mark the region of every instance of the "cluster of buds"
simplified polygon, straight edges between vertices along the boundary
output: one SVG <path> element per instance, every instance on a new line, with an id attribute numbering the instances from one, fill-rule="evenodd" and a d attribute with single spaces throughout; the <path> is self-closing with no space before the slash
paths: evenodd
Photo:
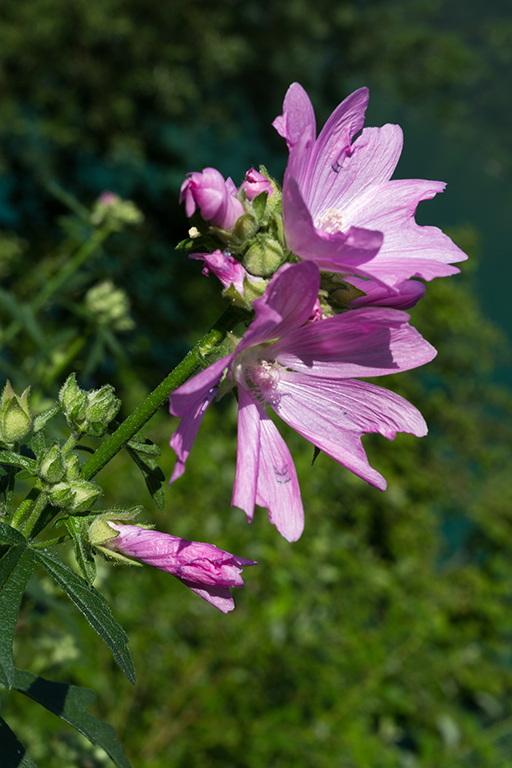
<path id="1" fill-rule="evenodd" d="M 0 407 L 0 443 L 7 448 L 11 449 L 21 441 L 29 432 L 32 426 L 32 418 L 29 403 L 30 386 L 19 396 L 15 393 L 9 381 L 7 381 L 1 396 Z"/>
<path id="2" fill-rule="evenodd" d="M 106 280 L 94 286 L 86 293 L 85 300 L 85 304 L 87 309 L 97 320 L 100 325 L 110 327 L 116 331 L 127 331 L 135 328 L 135 323 L 129 314 L 130 306 L 128 296 L 124 290 L 116 287 L 111 280 Z"/>
<path id="3" fill-rule="evenodd" d="M 143 215 L 141 212 L 131 200 L 124 200 L 114 193 L 109 191 L 104 191 L 95 203 L 91 216 L 91 223 L 97 227 L 107 222 L 113 231 L 117 231 L 122 230 L 125 225 L 133 225 L 141 223 L 143 219 Z"/>
<path id="4" fill-rule="evenodd" d="M 113 386 L 106 385 L 98 390 L 85 391 L 78 386 L 75 374 L 71 374 L 61 389 L 59 395 L 59 401 L 68 424 L 76 434 L 86 434 L 93 437 L 102 437 L 106 432 L 109 424 L 115 417 L 120 407 L 120 400 L 115 397 Z"/>
<path id="5" fill-rule="evenodd" d="M 202 171 L 189 174 L 181 188 L 180 202 L 185 202 L 185 209 L 193 225 L 189 231 L 189 237 L 177 246 L 187 250 L 204 249 L 207 252 L 191 253 L 190 258 L 201 259 L 205 261 L 204 274 L 214 273 L 222 282 L 225 296 L 244 308 L 251 308 L 253 300 L 262 295 L 268 280 L 287 258 L 287 251 L 283 233 L 281 210 L 281 193 L 276 182 L 270 178 L 262 166 L 261 173 L 251 168 L 238 189 L 229 177 L 226 181 L 217 169 L 206 168 Z"/>
<path id="6" fill-rule="evenodd" d="M 38 474 L 44 491 L 48 494 L 49 500 L 52 505 L 78 513 L 84 512 L 95 502 L 102 492 L 100 487 L 81 478 L 79 460 L 76 454 L 65 455 L 60 445 L 55 442 L 40 458 L 38 465 Z"/>

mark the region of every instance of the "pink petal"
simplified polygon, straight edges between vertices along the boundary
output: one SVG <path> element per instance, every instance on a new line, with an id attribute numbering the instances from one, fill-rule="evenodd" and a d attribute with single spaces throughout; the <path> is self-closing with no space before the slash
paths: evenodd
<path id="1" fill-rule="evenodd" d="M 359 265 L 369 263 L 378 252 L 383 242 L 382 232 L 352 227 L 346 232 L 327 233 L 320 229 L 315 228 L 312 217 L 303 199 L 296 180 L 289 175 L 287 170 L 283 190 L 283 216 L 287 246 L 302 258 L 314 260 L 322 270 L 341 272 L 361 272 Z"/>
<path id="2" fill-rule="evenodd" d="M 304 529 L 304 514 L 299 485 L 293 460 L 286 444 L 272 421 L 262 408 L 258 405 L 261 419 L 260 436 L 260 460 L 257 484 L 256 504 L 268 508 L 270 522 L 274 524 L 281 535 L 291 542 L 299 539 Z"/>
<path id="3" fill-rule="evenodd" d="M 367 189 L 390 179 L 399 160 L 403 144 L 403 133 L 398 125 L 387 124 L 380 128 L 365 128 L 360 136 L 353 144 L 348 155 L 343 161 L 342 167 L 336 172 L 325 169 L 321 183 L 312 187 L 306 199 L 309 208 L 315 218 L 320 217 L 330 208 L 338 209 L 345 215 L 351 202 L 356 199 Z M 364 226 L 350 217 L 350 225 Z M 380 227 L 370 227 L 375 230 Z"/>
<path id="4" fill-rule="evenodd" d="M 316 136 L 316 124 L 314 111 L 310 100 L 306 92 L 299 83 L 293 83 L 289 88 L 285 96 L 283 107 L 283 114 L 275 119 L 272 124 L 281 136 L 286 139 L 289 150 L 295 145 L 303 134 L 307 131 L 314 137 Z"/>
<path id="5" fill-rule="evenodd" d="M 266 351 L 268 358 L 277 360 L 281 366 L 316 376 L 340 379 L 356 376 L 378 376 L 411 369 L 427 363 L 436 355 L 436 351 L 408 322 L 410 316 L 398 310 L 374 307 L 353 310 L 297 329 L 269 346 Z"/>
<path id="6" fill-rule="evenodd" d="M 262 343 L 284 335 L 294 328 L 306 323 L 312 312 L 316 302 L 320 285 L 320 278 L 318 267 L 310 261 L 296 264 L 285 264 L 277 271 L 267 286 L 264 295 L 253 303 L 256 315 L 249 328 L 238 346 L 237 351 L 245 350 L 250 346 Z"/>
<path id="7" fill-rule="evenodd" d="M 385 286 L 378 282 L 370 279 L 366 280 L 353 276 L 345 276 L 343 279 L 365 293 L 365 295 L 356 298 L 349 302 L 350 308 L 356 308 L 370 306 L 374 306 L 394 308 L 404 310 L 412 308 L 424 295 L 427 287 L 421 282 L 417 280 L 407 280 L 397 284 L 392 287 Z"/>
<path id="8" fill-rule="evenodd" d="M 200 585 L 182 578 L 176 577 L 186 586 L 199 596 L 220 610 L 224 613 L 232 611 L 235 607 L 234 600 L 228 587 L 216 586 L 210 586 Z"/>
<path id="9" fill-rule="evenodd" d="M 335 380 L 312 378 L 302 374 L 285 371 L 278 386 L 281 396 L 279 403 L 273 406 L 276 413 L 307 439 L 358 476 L 382 490 L 386 487 L 385 479 L 370 466 L 360 440 L 364 433 L 378 432 L 389 439 L 394 439 L 397 431 L 409 432 L 418 436 L 426 435 L 426 425 L 419 411 L 404 399 L 389 391 L 368 383 L 351 380 Z"/>
<path id="10" fill-rule="evenodd" d="M 215 386 L 220 379 L 223 371 L 229 364 L 234 355 L 228 355 L 212 364 L 208 368 L 192 378 L 172 393 L 170 397 L 170 411 L 173 415 L 182 417 L 182 421 L 170 440 L 170 445 L 177 454 L 177 460 L 170 480 L 171 484 L 184 473 L 186 461 L 196 437 L 204 414 L 208 406 L 215 397 Z"/>
<path id="11" fill-rule="evenodd" d="M 257 403 L 250 392 L 240 385 L 238 391 L 238 430 L 236 474 L 231 505 L 241 508 L 246 514 L 250 523 L 253 518 L 259 468 L 260 450 L 260 414 Z"/>

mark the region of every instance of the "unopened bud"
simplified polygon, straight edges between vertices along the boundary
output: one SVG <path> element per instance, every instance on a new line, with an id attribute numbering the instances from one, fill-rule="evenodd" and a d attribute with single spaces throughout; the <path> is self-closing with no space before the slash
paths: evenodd
<path id="1" fill-rule="evenodd" d="M 41 462 L 39 470 L 39 475 L 42 481 L 51 485 L 58 483 L 63 479 L 66 473 L 66 469 L 60 446 L 56 442 L 48 449 Z"/>
<path id="2" fill-rule="evenodd" d="M 268 278 L 274 274 L 284 261 L 285 257 L 283 250 L 278 241 L 270 238 L 266 238 L 255 242 L 248 250 L 243 259 L 243 265 L 251 275 Z"/>
<path id="3" fill-rule="evenodd" d="M 29 433 L 32 423 L 32 418 L 30 410 L 29 401 L 30 388 L 27 388 L 20 397 L 14 392 L 9 381 L 7 381 L 2 394 L 0 412 L 0 439 L 4 444 L 12 446 L 21 441 Z"/>

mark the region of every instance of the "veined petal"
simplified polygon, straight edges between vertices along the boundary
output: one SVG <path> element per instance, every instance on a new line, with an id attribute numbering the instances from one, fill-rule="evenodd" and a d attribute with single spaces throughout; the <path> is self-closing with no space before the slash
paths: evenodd
<path id="1" fill-rule="evenodd" d="M 313 187 L 307 199 L 308 206 L 315 220 L 322 217 L 330 209 L 338 209 L 346 214 L 350 203 L 367 189 L 379 183 L 389 181 L 399 160 L 403 144 L 403 134 L 399 125 L 387 124 L 379 128 L 365 128 L 360 136 L 351 147 L 350 152 L 345 158 L 342 165 L 329 173 L 324 173 L 321 183 Z M 365 226 L 349 218 L 350 225 Z"/>
<path id="2" fill-rule="evenodd" d="M 289 87 L 284 99 L 283 108 L 283 114 L 275 119 L 272 124 L 277 131 L 286 141 L 290 150 L 307 130 L 315 139 L 316 135 L 316 121 L 313 107 L 309 98 L 305 90 L 300 84 L 295 82 Z"/>
<path id="3" fill-rule="evenodd" d="M 384 238 L 380 231 L 351 227 L 348 232 L 339 232 L 331 233 L 315 228 L 312 217 L 303 199 L 296 180 L 286 172 L 283 190 L 283 217 L 287 246 L 301 258 L 315 261 L 320 269 L 327 271 L 346 272 L 361 272 L 360 265 L 371 261 L 379 251 Z"/>
<path id="4" fill-rule="evenodd" d="M 195 439 L 205 412 L 208 406 L 215 396 L 215 386 L 219 381 L 223 371 L 229 364 L 234 355 L 228 355 L 214 363 L 173 392 L 170 397 L 170 413 L 183 418 L 170 441 L 170 445 L 177 454 L 177 460 L 170 480 L 171 484 L 182 475 L 185 469 L 185 464 Z"/>
<path id="5" fill-rule="evenodd" d="M 273 343 L 266 350 L 269 359 L 274 359 L 285 368 L 291 368 L 296 371 L 333 379 L 344 379 L 356 376 L 378 376 L 411 369 L 427 363 L 436 356 L 436 350 L 408 323 L 409 315 L 399 310 L 374 307 L 353 310 L 299 328 Z"/>
<path id="6" fill-rule="evenodd" d="M 236 474 L 231 504 L 240 508 L 246 513 L 249 523 L 253 519 L 259 469 L 260 451 L 260 424 L 261 414 L 256 401 L 249 390 L 239 385 L 238 392 L 238 430 Z"/>
<path id="7" fill-rule="evenodd" d="M 386 487 L 386 480 L 369 465 L 361 440 L 362 434 L 376 432 L 392 440 L 398 431 L 407 432 L 420 436 L 426 434 L 426 425 L 419 411 L 404 399 L 389 391 L 369 383 L 352 380 L 341 381 L 315 378 L 293 372 L 285 372 L 278 386 L 282 396 L 278 404 L 273 407 L 280 417 L 312 443 L 366 481 L 382 490 Z"/>
<path id="8" fill-rule="evenodd" d="M 420 180 L 393 180 L 368 190 L 347 209 L 347 216 L 351 222 L 358 226 L 379 227 L 385 232 L 384 243 L 377 257 L 371 264 L 371 275 L 389 284 L 414 276 L 429 280 L 435 277 L 458 273 L 459 269 L 450 265 L 468 258 L 438 227 L 417 225 L 414 218 L 417 207 L 420 201 L 433 198 L 437 193 L 442 192 L 445 186 L 443 182 Z"/>
<path id="9" fill-rule="evenodd" d="M 351 143 L 353 136 L 363 128 L 365 114 L 369 98 L 368 88 L 360 88 L 345 99 L 333 112 L 325 124 L 317 139 L 310 158 L 307 181 L 313 195 L 308 195 L 306 201 L 309 207 L 317 190 L 323 190 L 320 194 L 324 195 L 331 186 L 336 183 L 338 172 L 343 165 L 347 156 L 352 152 Z"/>
<path id="10" fill-rule="evenodd" d="M 304 513 L 296 471 L 290 452 L 272 420 L 258 404 L 261 419 L 260 432 L 260 458 L 257 485 L 256 504 L 268 508 L 270 521 L 274 524 L 281 535 L 290 542 L 298 540 L 303 532 L 304 524 Z"/>
<path id="11" fill-rule="evenodd" d="M 262 297 L 254 301 L 255 318 L 236 349 L 240 351 L 253 345 L 265 342 L 286 334 L 307 321 L 312 313 L 317 298 L 320 285 L 320 277 L 318 267 L 309 261 L 296 264 L 285 264 L 277 271 L 267 286 L 265 293 Z"/>

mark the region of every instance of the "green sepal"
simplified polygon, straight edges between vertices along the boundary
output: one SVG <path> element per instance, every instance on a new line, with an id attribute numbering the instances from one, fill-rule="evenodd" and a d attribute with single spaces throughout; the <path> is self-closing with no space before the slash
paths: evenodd
<path id="1" fill-rule="evenodd" d="M 252 201 L 252 208 L 258 224 L 261 224 L 265 214 L 267 204 L 268 196 L 268 191 L 263 191 L 254 197 Z"/>
<path id="2" fill-rule="evenodd" d="M 0 741 L 2 752 L 1 756 L 2 764 L 2 768 L 37 768 L 37 764 L 32 759 L 24 747 L 5 721 L 0 716 Z"/>
<path id="3" fill-rule="evenodd" d="M 47 410 L 43 412 L 34 418 L 32 427 L 34 433 L 39 432 L 45 426 L 47 422 L 57 414 L 60 410 L 60 405 L 57 403 Z"/>
<path id="4" fill-rule="evenodd" d="M 63 683 L 50 681 L 28 671 L 22 670 L 16 670 L 14 688 L 34 700 L 66 722 L 86 737 L 92 744 L 100 746 L 109 756 L 118 768 L 130 768 L 130 763 L 125 754 L 123 746 L 117 741 L 113 727 L 90 714 L 86 710 L 97 698 L 96 694 L 90 689 Z M 12 763 L 13 767 L 23 765 L 23 763 Z M 35 764 L 26 762 L 27 767 Z"/>
<path id="5" fill-rule="evenodd" d="M 43 433 L 40 431 L 35 434 L 32 437 L 29 444 L 37 459 L 39 459 L 46 450 L 46 441 Z"/>
<path id="6" fill-rule="evenodd" d="M 73 540 L 74 552 L 77 563 L 81 573 L 89 585 L 92 585 L 96 576 L 96 565 L 92 548 L 89 542 L 87 534 L 91 516 L 84 517 L 68 515 L 64 518 L 63 522 L 67 529 Z"/>
<path id="7" fill-rule="evenodd" d="M 128 638 L 125 632 L 114 617 L 104 597 L 81 577 L 64 564 L 55 554 L 45 549 L 33 549 L 33 556 L 37 564 L 41 566 L 67 594 L 70 599 L 109 648 L 116 662 L 131 683 L 135 683 L 135 671 L 133 663 L 128 647 Z"/>

